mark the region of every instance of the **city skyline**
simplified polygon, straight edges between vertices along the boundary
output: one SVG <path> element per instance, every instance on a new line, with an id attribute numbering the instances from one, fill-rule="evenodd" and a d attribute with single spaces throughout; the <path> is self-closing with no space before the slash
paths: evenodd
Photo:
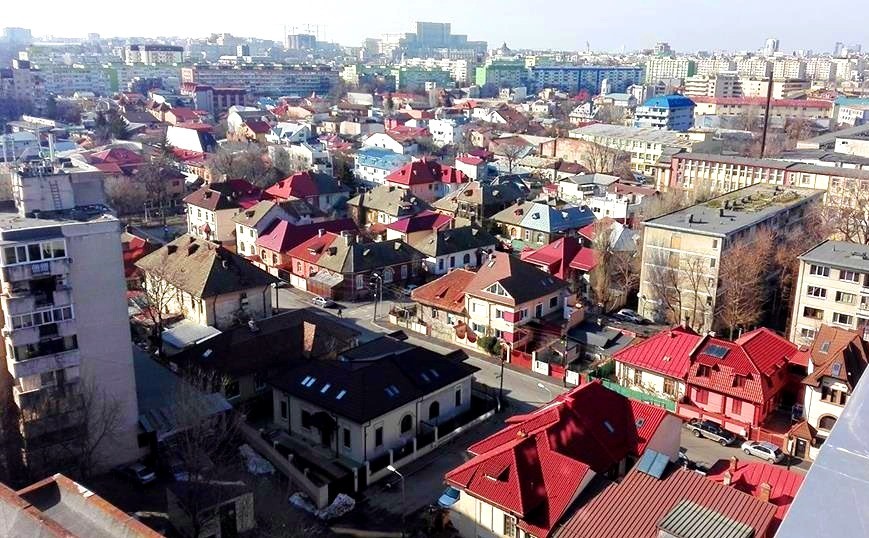
<path id="1" fill-rule="evenodd" d="M 628 0 L 615 7 L 600 5 L 580 5 L 560 0 L 548 6 L 554 18 L 540 12 L 538 6 L 511 0 L 497 2 L 486 0 L 469 5 L 455 0 L 410 5 L 389 0 L 378 10 L 365 9 L 365 5 L 329 0 L 312 5 L 299 5 L 284 17 L 280 15 L 281 5 L 273 1 L 262 2 L 260 12 L 276 13 L 265 18 L 258 14 L 229 20 L 218 14 L 203 14 L 193 5 L 174 4 L 161 0 L 152 3 L 154 9 L 172 12 L 157 24 L 153 18 L 115 18 L 115 4 L 96 0 L 91 11 L 63 13 L 65 17 L 36 20 L 27 4 L 14 4 L 4 8 L 4 26 L 19 26 L 32 29 L 35 36 L 83 37 L 91 31 L 105 37 L 167 37 L 202 38 L 214 33 L 230 33 L 237 36 L 281 40 L 284 26 L 288 33 L 304 33 L 303 27 L 318 25 L 321 39 L 346 45 L 359 45 L 364 38 L 413 32 L 415 21 L 451 22 L 454 33 L 465 34 L 472 40 L 487 40 L 491 49 L 505 42 L 512 48 L 566 50 L 584 50 L 587 42 L 594 51 L 631 51 L 650 48 L 658 41 L 667 41 L 677 52 L 758 50 L 770 36 L 779 39 L 782 51 L 806 50 L 830 52 L 836 42 L 860 42 L 869 14 L 858 11 L 825 32 L 810 19 L 783 17 L 784 9 L 796 14 L 804 2 L 752 2 L 737 0 L 726 7 L 680 0 L 652 4 L 639 0 Z M 833 11 L 849 7 L 843 0 L 833 0 L 824 6 Z M 343 13 L 341 19 L 329 21 L 328 17 L 337 12 Z M 492 24 L 474 24 L 482 20 Z"/>

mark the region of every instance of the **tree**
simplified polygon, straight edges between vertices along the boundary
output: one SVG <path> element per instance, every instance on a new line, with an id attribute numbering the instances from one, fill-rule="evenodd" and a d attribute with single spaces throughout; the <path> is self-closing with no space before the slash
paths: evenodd
<path id="1" fill-rule="evenodd" d="M 768 281 L 775 244 L 775 235 L 769 229 L 759 229 L 753 236 L 734 241 L 722 254 L 719 275 L 718 302 L 716 308 L 716 316 L 721 325 L 727 328 L 731 339 L 737 329 L 742 330 L 756 325 L 762 318 L 769 293 L 769 285 Z"/>
<path id="2" fill-rule="evenodd" d="M 142 284 L 146 304 L 145 313 L 151 323 L 151 341 L 158 351 L 158 354 L 162 353 L 162 335 L 166 321 L 170 314 L 170 306 L 178 302 L 179 293 L 176 287 L 172 284 L 173 276 L 168 270 L 149 268 L 145 273 Z"/>
<path id="3" fill-rule="evenodd" d="M 515 162 L 525 155 L 527 152 L 527 146 L 523 143 L 512 140 L 505 141 L 495 141 L 496 151 L 507 161 L 508 169 L 508 173 L 512 174 Z"/>
<path id="4" fill-rule="evenodd" d="M 213 178 L 244 179 L 258 186 L 263 187 L 269 186 L 272 182 L 272 178 L 267 160 L 265 149 L 257 144 L 249 143 L 226 144 L 218 150 L 216 154 L 209 157 L 207 164 Z"/>
<path id="5" fill-rule="evenodd" d="M 173 175 L 178 173 L 166 161 L 160 158 L 156 158 L 151 161 L 141 166 L 135 173 L 135 179 L 147 195 L 147 199 L 151 206 L 157 208 L 160 214 L 162 226 L 166 227 L 166 209 L 171 205 L 172 193 L 170 189 L 170 184 Z"/>
<path id="6" fill-rule="evenodd" d="M 650 296 L 645 299 L 650 303 L 656 305 L 654 316 L 655 320 L 673 325 L 682 324 L 682 305 L 683 293 L 678 254 L 669 252 L 663 248 L 663 245 L 645 245 L 644 247 L 647 251 L 645 264 L 648 269 L 648 291 Z"/>
<path id="7" fill-rule="evenodd" d="M 842 240 L 865 245 L 869 245 L 869 181 L 844 180 L 844 184 L 840 186 L 831 186 L 826 203 L 822 210 L 821 217 L 835 237 Z"/>
<path id="8" fill-rule="evenodd" d="M 72 453 L 78 463 L 78 475 L 87 479 L 100 462 L 100 455 L 107 450 L 123 427 L 121 404 L 118 399 L 110 395 L 93 380 L 82 383 L 81 405 L 83 421 L 80 431 L 81 435 L 79 441 L 71 445 Z"/>
<path id="9" fill-rule="evenodd" d="M 584 145 L 584 150 L 580 159 L 580 163 L 584 166 L 592 173 L 603 173 L 617 175 L 620 177 L 632 176 L 630 169 L 630 157 L 627 152 L 616 150 L 603 145 L 587 141 Z"/>
<path id="10" fill-rule="evenodd" d="M 106 194 L 108 204 L 120 215 L 127 215 L 140 212 L 148 200 L 148 193 L 144 186 L 133 177 L 110 175 L 104 181 L 104 187 Z"/>

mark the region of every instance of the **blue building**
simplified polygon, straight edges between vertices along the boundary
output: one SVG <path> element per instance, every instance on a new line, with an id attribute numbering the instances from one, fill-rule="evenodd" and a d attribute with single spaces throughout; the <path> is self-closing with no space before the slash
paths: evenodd
<path id="1" fill-rule="evenodd" d="M 538 91 L 544 88 L 556 88 L 563 91 L 572 92 L 577 92 L 583 89 L 594 95 L 600 92 L 601 84 L 604 79 L 608 80 L 609 86 L 609 92 L 625 92 L 630 85 L 643 83 L 643 68 L 639 66 L 589 66 L 546 65 L 531 67 L 531 82 L 534 86 L 534 90 Z"/>
<path id="2" fill-rule="evenodd" d="M 694 113 L 695 103 L 690 99 L 681 95 L 674 94 L 651 98 L 644 102 L 642 106 L 637 107 L 635 114 L 634 126 L 676 131 L 687 131 L 694 125 Z"/>
<path id="3" fill-rule="evenodd" d="M 356 152 L 354 163 L 354 174 L 357 179 L 367 186 L 372 186 L 385 183 L 385 178 L 388 174 L 410 162 L 413 159 L 408 155 L 398 154 L 384 148 L 370 147 L 363 147 Z"/>

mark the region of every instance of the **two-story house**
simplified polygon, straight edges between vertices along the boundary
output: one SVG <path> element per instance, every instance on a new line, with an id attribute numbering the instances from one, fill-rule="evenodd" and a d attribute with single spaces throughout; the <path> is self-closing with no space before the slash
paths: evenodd
<path id="1" fill-rule="evenodd" d="M 412 156 L 396 153 L 387 149 L 375 147 L 363 147 L 358 150 L 354 157 L 354 177 L 368 188 L 384 184 L 386 175 L 412 161 Z"/>
<path id="2" fill-rule="evenodd" d="M 187 319 L 204 326 L 212 326 L 222 330 L 252 319 L 268 318 L 272 315 L 272 285 L 276 279 L 255 267 L 243 258 L 224 247 L 189 235 L 183 235 L 135 263 L 144 274 L 143 286 L 151 308 L 161 309 L 166 314 L 181 314 Z"/>
<path id="3" fill-rule="evenodd" d="M 658 333 L 647 339 L 638 341 L 614 354 L 615 374 L 620 386 L 673 401 L 680 401 L 686 394 L 686 381 L 692 362 L 692 354 L 703 337 L 688 328 L 677 326 Z"/>
<path id="4" fill-rule="evenodd" d="M 289 216 L 279 203 L 269 200 L 262 200 L 255 205 L 236 214 L 232 219 L 236 226 L 235 235 L 237 253 L 245 257 L 257 254 L 256 243 L 259 236 L 276 220 L 289 220 Z"/>
<path id="5" fill-rule="evenodd" d="M 326 213 L 331 213 L 347 199 L 350 191 L 331 176 L 326 174 L 308 171 L 304 171 L 292 175 L 279 181 L 265 190 L 264 196 L 279 202 L 297 199 L 304 200 L 314 207 Z"/>
<path id="6" fill-rule="evenodd" d="M 499 226 L 501 235 L 510 240 L 514 248 L 522 248 L 526 246 L 538 247 L 549 243 L 560 237 L 576 235 L 577 230 L 595 221 L 596 217 L 588 207 L 567 206 L 557 207 L 540 202 L 528 201 L 518 203 L 497 213 L 492 217 L 492 221 Z"/>
<path id="7" fill-rule="evenodd" d="M 528 249 L 520 253 L 521 259 L 532 264 L 557 277 L 568 282 L 571 291 L 588 298 L 590 288 L 589 281 L 589 274 L 597 264 L 597 253 L 590 247 L 582 246 L 576 237 L 562 237 L 548 244 L 536 249 Z"/>
<path id="8" fill-rule="evenodd" d="M 444 165 L 433 159 L 426 158 L 409 163 L 387 175 L 385 179 L 385 184 L 409 190 L 416 196 L 425 201 L 430 203 L 456 190 L 463 184 L 469 182 L 468 177 L 462 172 L 453 167 Z"/>
<path id="9" fill-rule="evenodd" d="M 793 440 L 789 452 L 798 458 L 814 460 L 818 452 L 841 414 L 844 407 L 866 368 L 869 357 L 869 346 L 856 331 L 826 325 L 822 325 L 818 330 L 809 352 L 808 373 L 803 382 L 805 386 L 804 399 L 804 418 L 791 429 L 790 436 Z"/>
<path id="10" fill-rule="evenodd" d="M 352 220 L 344 219 L 301 225 L 296 225 L 288 221 L 279 219 L 272 222 L 259 236 L 254 245 L 255 251 L 247 257 L 253 263 L 265 271 L 286 281 L 291 281 L 290 264 L 290 250 L 313 237 L 327 232 L 338 233 L 349 231 L 356 233 L 357 229 Z"/>
<path id="11" fill-rule="evenodd" d="M 191 236 L 207 240 L 231 245 L 235 244 L 235 224 L 232 218 L 241 211 L 253 207 L 260 200 L 261 192 L 258 188 L 245 180 L 237 179 L 206 185 L 182 199 L 186 206 L 187 222 L 187 233 Z"/>
<path id="12" fill-rule="evenodd" d="M 529 193 L 527 187 L 518 182 L 501 182 L 500 184 L 482 183 L 478 181 L 472 181 L 461 186 L 456 190 L 433 203 L 432 207 L 438 211 L 451 215 L 456 218 L 462 218 L 474 223 L 482 223 L 504 209 L 518 202 L 525 200 Z"/>
<path id="13" fill-rule="evenodd" d="M 407 243 L 423 255 L 423 268 L 429 275 L 441 275 L 458 267 L 475 269 L 481 265 L 495 249 L 497 241 L 495 237 L 479 227 L 469 225 L 456 228 L 445 228 L 429 231 L 420 235 L 415 235 L 408 239 Z"/>
<path id="14" fill-rule="evenodd" d="M 349 216 L 362 228 L 378 225 L 382 228 L 402 218 L 416 214 L 428 208 L 428 204 L 408 190 L 393 186 L 381 185 L 366 192 L 362 192 L 347 201 Z"/>
<path id="15" fill-rule="evenodd" d="M 462 269 L 456 269 L 435 280 L 413 290 L 410 297 L 417 305 L 416 317 L 426 329 L 426 335 L 465 346 L 475 345 L 476 339 L 475 333 L 467 330 L 468 317 L 465 307 L 465 290 L 477 274 L 473 271 Z"/>

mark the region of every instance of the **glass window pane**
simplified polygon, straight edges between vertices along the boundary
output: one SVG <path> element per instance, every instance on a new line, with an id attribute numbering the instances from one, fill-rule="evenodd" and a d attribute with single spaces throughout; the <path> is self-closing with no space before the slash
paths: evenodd
<path id="1" fill-rule="evenodd" d="M 27 250 L 25 246 L 18 246 L 17 248 L 16 246 L 17 257 L 18 263 L 23 263 L 27 261 Z"/>
<path id="2" fill-rule="evenodd" d="M 4 263 L 7 264 L 13 264 L 17 263 L 16 251 L 15 247 L 5 247 L 3 251 Z"/>
<path id="3" fill-rule="evenodd" d="M 32 261 L 37 261 L 41 260 L 41 252 L 39 244 L 32 244 L 27 246 L 29 257 L 29 261 L 34 262 Z"/>
<path id="4" fill-rule="evenodd" d="M 45 243 L 41 243 L 42 257 L 44 259 L 50 259 L 54 256 L 52 256 L 52 251 L 51 242 L 43 242 Z"/>
<path id="5" fill-rule="evenodd" d="M 66 256 L 65 251 L 65 246 L 64 241 L 60 240 L 52 241 L 53 258 L 62 258 Z"/>

